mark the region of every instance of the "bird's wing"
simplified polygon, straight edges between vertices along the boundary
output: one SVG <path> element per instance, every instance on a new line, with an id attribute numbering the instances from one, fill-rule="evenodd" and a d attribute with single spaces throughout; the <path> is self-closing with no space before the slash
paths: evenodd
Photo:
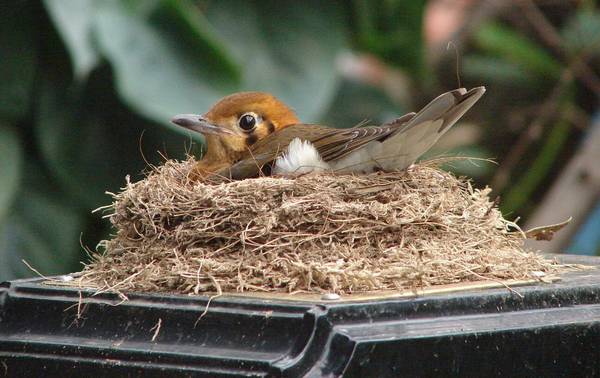
<path id="1" fill-rule="evenodd" d="M 413 163 L 436 143 L 442 135 L 454 125 L 481 97 L 485 92 L 485 87 L 477 87 L 468 91 L 462 88 L 447 92 L 437 97 L 414 116 L 411 120 L 397 128 L 395 132 L 382 141 L 381 145 L 373 149 L 370 157 L 382 168 L 386 170 L 401 170 Z"/>
<path id="2" fill-rule="evenodd" d="M 332 129 L 336 130 L 330 134 L 324 134 L 310 141 L 317 149 L 323 160 L 327 162 L 336 160 L 342 158 L 372 141 L 377 140 L 383 140 L 395 132 L 395 130 L 404 125 L 414 117 L 416 113 L 410 113 L 379 126 L 357 127 L 346 129 Z"/>
<path id="3" fill-rule="evenodd" d="M 444 93 L 433 100 L 413 117 L 411 120 L 398 129 L 398 133 L 406 132 L 411 129 L 418 126 L 432 121 L 443 120 L 441 127 L 437 131 L 438 134 L 443 134 L 459 120 L 481 97 L 485 92 L 485 87 L 476 87 L 468 91 L 464 88 L 457 89 Z"/>
<path id="4" fill-rule="evenodd" d="M 320 136 L 311 141 L 321 156 L 323 160 L 327 162 L 336 160 L 345 156 L 362 147 L 371 141 L 383 139 L 390 135 L 394 128 L 382 126 L 370 126 L 368 127 L 362 127 L 346 129 L 336 129 L 335 133 Z"/>
<path id="5" fill-rule="evenodd" d="M 485 92 L 485 87 L 477 87 L 468 91 L 461 88 L 444 93 L 433 100 L 418 113 L 410 113 L 391 122 L 380 126 L 361 127 L 348 129 L 342 129 L 338 132 L 324 135 L 311 141 L 315 146 L 325 162 L 337 161 L 349 155 L 373 141 L 378 141 L 382 144 L 370 145 L 363 155 L 384 170 L 403 169 L 411 164 L 434 145 L 440 137 L 456 123 L 481 97 Z M 336 169 L 342 171 L 345 167 L 337 165 Z"/>

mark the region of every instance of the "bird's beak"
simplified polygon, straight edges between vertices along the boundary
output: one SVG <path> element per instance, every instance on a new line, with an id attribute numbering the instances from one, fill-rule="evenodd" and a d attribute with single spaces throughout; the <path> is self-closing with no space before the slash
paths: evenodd
<path id="1" fill-rule="evenodd" d="M 227 135 L 236 135 L 234 132 L 226 128 L 213 124 L 209 122 L 200 115 L 190 114 L 181 114 L 176 116 L 171 119 L 172 123 L 190 130 L 204 134 Z"/>

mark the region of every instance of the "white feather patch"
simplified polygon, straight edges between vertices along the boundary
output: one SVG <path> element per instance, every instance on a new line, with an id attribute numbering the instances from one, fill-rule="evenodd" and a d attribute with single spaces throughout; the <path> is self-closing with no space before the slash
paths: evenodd
<path id="1" fill-rule="evenodd" d="M 289 145 L 286 153 L 277 158 L 273 171 L 274 174 L 279 175 L 298 175 L 313 172 L 322 172 L 330 169 L 329 165 L 325 162 L 322 159 L 316 148 L 308 141 L 303 141 L 298 138 L 294 138 Z"/>

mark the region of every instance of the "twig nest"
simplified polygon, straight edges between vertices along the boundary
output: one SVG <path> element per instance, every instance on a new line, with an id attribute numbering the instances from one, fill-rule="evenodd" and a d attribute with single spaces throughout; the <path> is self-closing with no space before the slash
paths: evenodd
<path id="1" fill-rule="evenodd" d="M 480 280 L 532 279 L 532 271 L 552 273 L 558 269 L 556 263 L 523 249 L 524 233 L 511 229 L 489 197 L 489 189 L 473 189 L 467 180 L 457 178 L 430 165 L 418 165 L 405 172 L 381 173 L 362 175 L 309 174 L 294 179 L 271 177 L 229 182 L 191 182 L 187 176 L 196 162 L 191 159 L 183 162 L 169 161 L 141 181 L 127 184 L 114 198 L 110 219 L 116 231 L 113 239 L 100 243 L 101 251 L 85 269 L 83 279 L 103 289 L 189 293 L 238 291 L 327 292 L 345 293 L 389 289 L 403 289 Z"/>

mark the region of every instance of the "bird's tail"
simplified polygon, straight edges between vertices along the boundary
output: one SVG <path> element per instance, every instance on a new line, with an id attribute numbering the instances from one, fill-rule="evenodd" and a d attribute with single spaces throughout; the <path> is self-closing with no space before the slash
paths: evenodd
<path id="1" fill-rule="evenodd" d="M 418 158 L 430 149 L 446 131 L 452 127 L 481 97 L 485 92 L 485 87 L 477 87 L 468 91 L 463 88 L 453 90 L 438 96 L 407 122 L 399 126 L 398 130 L 374 148 L 371 154 L 371 158 L 376 161 L 379 166 L 385 170 L 399 170 L 404 169 L 415 162 Z"/>

